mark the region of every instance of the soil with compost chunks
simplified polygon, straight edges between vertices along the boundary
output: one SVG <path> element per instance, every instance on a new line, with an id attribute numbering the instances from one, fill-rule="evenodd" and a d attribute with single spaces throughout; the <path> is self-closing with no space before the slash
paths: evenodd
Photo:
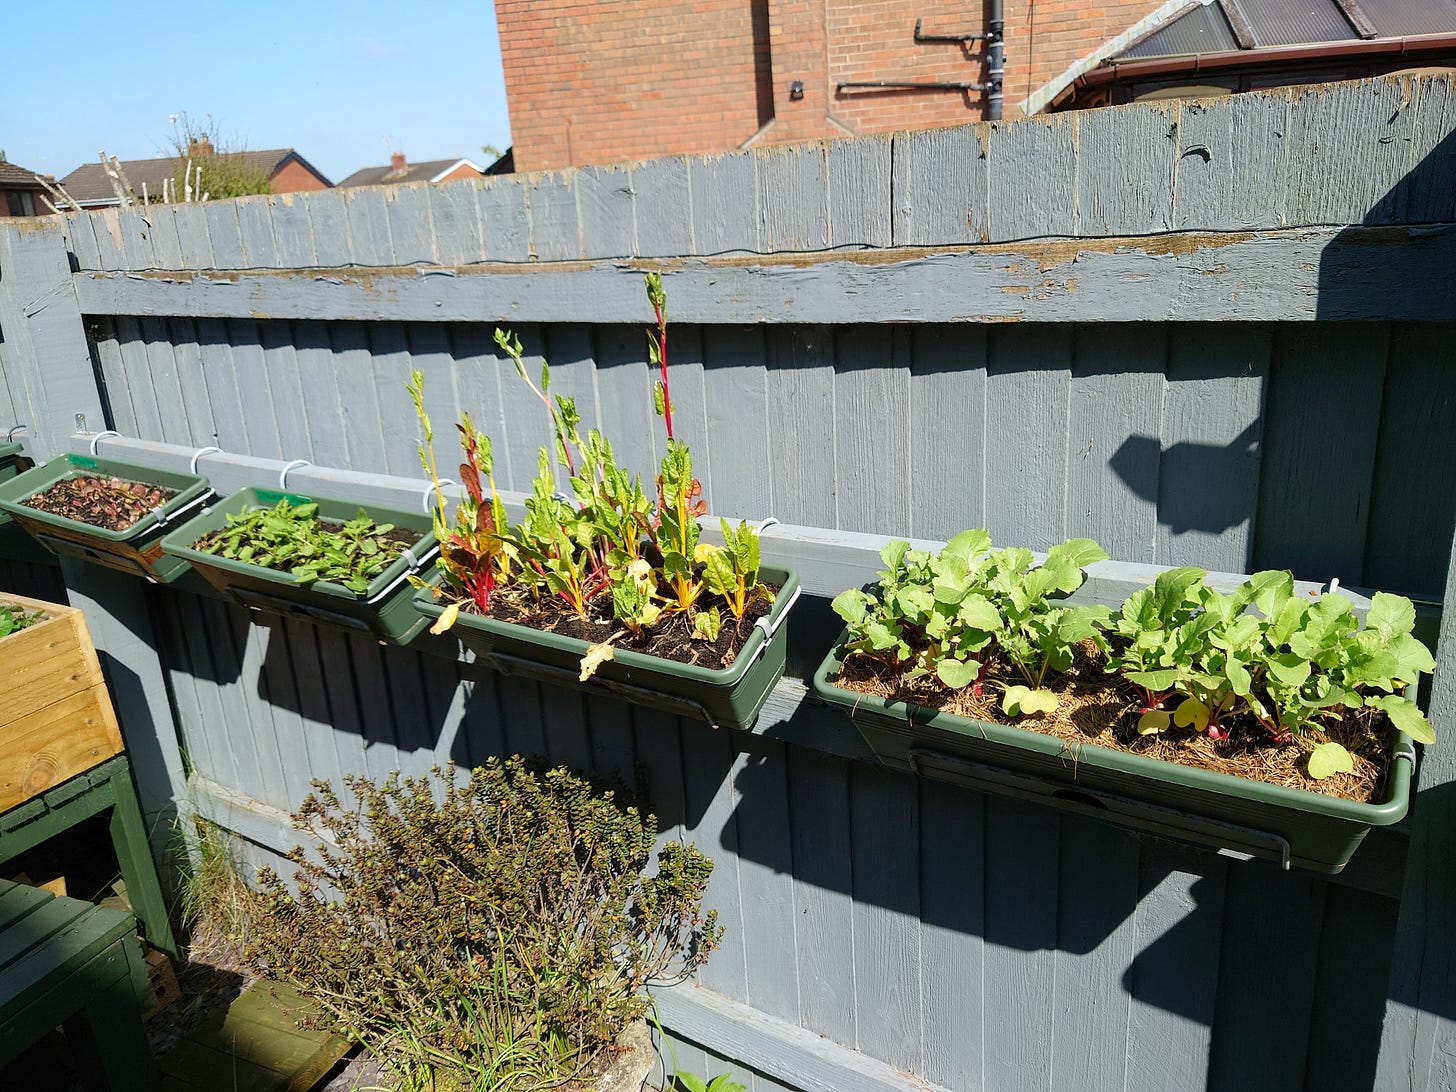
<path id="1" fill-rule="evenodd" d="M 497 620 L 573 637 L 594 645 L 613 637 L 613 649 L 628 650 L 677 662 L 716 670 L 730 667 L 754 631 L 756 620 L 769 614 L 774 601 L 760 591 L 750 603 L 742 619 L 736 618 L 720 604 L 721 628 L 716 643 L 694 636 L 691 618 L 680 611 L 664 615 L 639 635 L 629 633 L 613 618 L 610 595 L 599 596 L 587 605 L 591 616 L 583 619 L 559 597 L 545 594 L 534 596 L 526 589 L 508 585 L 495 590 L 488 616 Z"/>
<path id="2" fill-rule="evenodd" d="M 177 495 L 177 490 L 105 475 L 78 474 L 58 481 L 22 502 L 28 507 L 114 532 L 124 531 Z"/>
<path id="3" fill-rule="evenodd" d="M 1075 762 L 1079 746 L 1088 744 L 1359 802 L 1379 801 L 1394 730 L 1384 714 L 1372 709 L 1357 710 L 1340 721 L 1326 722 L 1322 730 L 1275 740 L 1250 716 L 1226 718 L 1227 738 L 1215 741 L 1203 733 L 1174 726 L 1159 734 L 1139 736 L 1136 726 L 1142 711 L 1140 698 L 1127 684 L 1103 671 L 1103 653 L 1090 641 L 1078 646 L 1072 669 L 1060 675 L 1049 675 L 1043 686 L 1057 695 L 1059 708 L 1050 713 L 1008 719 L 999 706 L 1004 686 L 1027 683 L 1015 666 L 990 653 L 978 695 L 975 686 L 950 691 L 931 676 L 906 681 L 895 672 L 860 655 L 842 664 L 836 685 L 855 692 L 1050 735 L 1063 741 L 1069 758 Z M 1306 774 L 1307 757 L 1315 745 L 1326 740 L 1340 743 L 1353 755 L 1354 771 L 1316 780 Z M 1179 699 L 1173 696 L 1163 706 L 1172 713 Z"/>

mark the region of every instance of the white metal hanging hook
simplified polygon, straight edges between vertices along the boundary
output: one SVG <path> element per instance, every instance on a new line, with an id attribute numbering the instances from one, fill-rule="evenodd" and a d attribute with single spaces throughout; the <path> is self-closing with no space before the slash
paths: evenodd
<path id="1" fill-rule="evenodd" d="M 118 431 L 109 429 L 93 435 L 91 438 L 89 447 L 90 455 L 94 457 L 97 455 L 97 446 L 100 440 L 109 436 L 122 436 Z"/>
<path id="2" fill-rule="evenodd" d="M 200 458 L 207 454 L 220 453 L 224 450 L 216 446 L 208 446 L 197 449 L 192 455 L 190 461 L 190 473 L 196 474 Z"/>
<path id="3" fill-rule="evenodd" d="M 286 480 L 287 476 L 291 470 L 301 467 L 312 465 L 309 460 L 301 459 L 295 459 L 284 466 L 280 471 L 278 481 L 278 486 L 280 491 L 287 491 Z"/>
<path id="4" fill-rule="evenodd" d="M 431 501 L 431 495 L 435 493 L 440 486 L 459 484 L 453 479 L 445 478 L 447 479 L 441 479 L 438 483 L 432 482 L 426 487 L 422 496 L 422 505 L 424 512 L 430 513 L 434 507 Z"/>

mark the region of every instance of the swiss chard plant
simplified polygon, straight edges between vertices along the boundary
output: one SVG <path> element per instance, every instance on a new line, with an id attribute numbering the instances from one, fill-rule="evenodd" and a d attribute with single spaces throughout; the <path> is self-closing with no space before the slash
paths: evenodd
<path id="1" fill-rule="evenodd" d="M 200 539 L 194 546 L 201 551 L 244 563 L 291 573 L 300 584 L 321 580 L 340 584 L 356 594 L 365 594 L 371 581 L 392 564 L 404 550 L 404 544 L 391 537 L 395 525 L 375 522 L 361 510 L 355 519 L 335 523 L 319 520 L 317 503 L 295 504 L 284 498 L 271 508 L 258 508 L 227 516 L 227 526 Z"/>
<path id="2" fill-rule="evenodd" d="M 467 421 L 460 429 L 467 459 L 459 469 L 469 495 L 450 523 L 443 498 L 436 507 L 436 536 L 443 544 L 433 594 L 448 605 L 434 631 L 452 625 L 462 605 L 486 614 L 492 594 L 507 584 L 529 599 L 556 598 L 567 610 L 583 618 L 608 613 L 620 627 L 603 645 L 629 635 L 639 636 L 673 615 L 685 617 L 693 637 L 716 643 L 725 617 L 743 620 L 758 600 L 773 598 L 759 579 L 758 533 L 743 522 L 735 529 L 724 520 L 722 547 L 702 542 L 699 519 L 707 510 L 688 446 L 674 432 L 667 363 L 667 311 L 660 276 L 648 273 L 645 285 L 656 323 L 648 332 L 648 360 L 659 372 L 652 391 L 653 404 L 666 429 L 666 450 L 652 489 L 618 465 L 611 442 L 594 428 L 582 434 L 581 416 L 572 397 L 552 393 L 550 366 L 543 362 L 538 382 L 526 366 L 522 342 L 510 331 L 497 330 L 494 340 L 545 409 L 551 443 L 540 450 L 536 474 L 521 523 L 509 525 L 489 473 L 489 442 Z M 422 463 L 433 481 L 440 483 L 418 372 L 408 388 L 423 426 Z"/>
<path id="3" fill-rule="evenodd" d="M 1350 599 L 1331 591 L 1313 600 L 1295 595 L 1292 575 L 1279 571 L 1258 572 L 1228 595 L 1207 587 L 1202 569 L 1178 569 L 1163 573 L 1152 588 L 1133 594 L 1108 621 L 1109 652 L 1107 670 L 1120 673 L 1144 699 L 1137 730 L 1150 735 L 1176 726 L 1223 739 L 1235 717 L 1251 717 L 1269 741 L 1281 741 L 1341 719 L 1364 707 L 1382 711 L 1395 727 L 1422 743 L 1434 743 L 1434 731 L 1416 704 L 1402 692 L 1435 667 L 1430 651 L 1412 634 L 1416 612 L 1407 598 L 1382 592 L 1373 597 L 1364 628 L 1360 628 Z M 1308 764 L 1309 776 L 1319 779 L 1354 766 L 1348 750 L 1336 741 L 1314 745 Z"/>
<path id="4" fill-rule="evenodd" d="M 1095 637 L 1106 608 L 1060 604 L 1056 601 L 1076 590 L 1084 579 L 1083 566 L 1108 556 L 1090 539 L 1073 539 L 1051 548 L 1042 564 L 1034 567 L 1032 552 L 1021 547 L 991 551 L 991 537 L 983 528 L 958 533 L 938 554 L 912 549 L 906 541 L 891 541 L 880 551 L 885 567 L 875 588 L 841 592 L 832 606 L 848 625 L 847 653 L 880 662 L 908 679 L 932 675 L 951 690 L 971 686 L 980 694 L 985 684 L 988 650 L 993 648 L 1024 681 L 1002 684 L 1001 704 L 1004 712 L 1023 715 L 1056 708 L 1057 697 L 1043 686 L 1049 673 L 1064 671 L 1072 665 L 1076 644 Z"/>

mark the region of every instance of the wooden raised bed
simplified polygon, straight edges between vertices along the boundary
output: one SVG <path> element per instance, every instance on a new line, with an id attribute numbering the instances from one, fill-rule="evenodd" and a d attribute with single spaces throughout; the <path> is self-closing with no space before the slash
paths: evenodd
<path id="1" fill-rule="evenodd" d="M 0 813 L 5 811 L 97 765 L 124 750 L 120 730 L 89 631 L 80 609 L 0 592 L 0 601 L 44 612 L 46 619 L 0 639 L 0 659 L 6 678 L 5 700 L 0 705 Z"/>

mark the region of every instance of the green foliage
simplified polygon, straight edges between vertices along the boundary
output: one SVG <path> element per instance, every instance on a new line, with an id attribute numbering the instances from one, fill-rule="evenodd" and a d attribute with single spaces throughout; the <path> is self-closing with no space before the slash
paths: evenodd
<path id="1" fill-rule="evenodd" d="M 208 535 L 194 544 L 199 550 L 236 561 L 291 573 L 300 584 L 321 580 L 337 583 L 357 594 L 365 594 L 371 581 L 396 560 L 405 547 L 389 538 L 394 524 L 377 524 L 361 510 L 355 519 L 336 523 L 320 521 L 317 504 L 293 505 L 286 497 L 271 508 L 258 508 L 227 516 L 227 527 Z"/>
<path id="2" fill-rule="evenodd" d="M 271 189 L 268 169 L 250 159 L 243 141 L 224 137 L 210 114 L 202 124 L 194 121 L 184 113 L 174 119 L 173 140 L 173 173 L 166 194 L 153 194 L 149 196 L 173 202 L 215 200 L 270 193 Z"/>
<path id="3" fill-rule="evenodd" d="M 44 619 L 45 615 L 43 611 L 38 610 L 31 612 L 17 604 L 7 603 L 0 603 L 0 637 L 6 636 L 17 631 L 28 627 Z"/>
<path id="4" fill-rule="evenodd" d="M 409 1074 L 428 1066 L 473 1088 L 550 1087 L 577 1074 L 647 1008 L 646 985 L 679 981 L 700 966 L 722 937 L 714 914 L 700 908 L 713 863 L 692 846 L 669 841 L 654 855 L 656 820 L 562 768 L 537 773 L 516 758 L 475 769 L 467 782 L 438 769 L 428 778 L 346 779 L 349 801 L 321 782 L 293 817 L 296 828 L 317 837 L 312 852 L 294 848 L 297 891 L 265 869 L 247 958 L 255 969 L 290 980 L 322 1007 L 314 1026 L 335 1026 Z"/>
<path id="5" fill-rule="evenodd" d="M 707 1081 L 690 1072 L 677 1071 L 675 1075 L 676 1086 L 683 1092 L 746 1092 L 746 1086 L 733 1080 L 726 1074 L 721 1074 Z"/>
<path id="6" fill-rule="evenodd" d="M 596 429 L 581 434 L 581 417 L 572 398 L 552 394 L 550 366 L 543 362 L 538 381 L 527 367 L 522 342 L 513 332 L 497 329 L 494 341 L 545 408 L 552 438 L 539 452 L 537 474 L 525 502 L 526 516 L 517 526 L 509 526 L 489 475 L 489 440 L 467 423 L 460 428 L 468 456 L 460 469 L 471 499 L 461 506 L 453 528 L 447 526 L 443 500 L 436 511 L 436 536 L 442 541 L 436 597 L 452 604 L 470 603 L 484 614 L 493 590 L 509 583 L 528 598 L 559 597 L 576 615 L 592 618 L 600 597 L 607 597 L 621 630 L 607 641 L 629 634 L 640 635 L 673 614 L 686 616 L 695 637 L 715 641 L 725 616 L 742 620 L 768 590 L 759 580 L 758 532 L 746 524 L 722 524 L 724 544 L 720 547 L 701 542 L 700 518 L 707 510 L 688 446 L 672 434 L 672 407 L 667 385 L 666 303 L 660 276 L 646 276 L 648 298 L 657 320 L 648 337 L 650 361 L 661 369 L 653 394 L 656 411 L 664 418 L 669 438 L 652 493 L 616 463 L 612 444 Z M 423 379 L 416 372 L 408 388 L 425 431 L 420 458 L 427 473 L 438 483 L 428 417 L 423 408 Z M 569 493 L 560 488 L 557 470 L 565 468 Z M 490 482 L 488 503 L 482 481 Z"/>
<path id="7" fill-rule="evenodd" d="M 1041 565 L 1032 568 L 1033 554 L 1022 547 L 991 551 L 991 537 L 983 528 L 956 534 L 937 555 L 913 549 L 904 541 L 890 542 L 880 553 L 886 567 L 875 590 L 847 590 L 834 599 L 833 608 L 847 623 L 850 637 L 845 654 L 868 656 L 912 678 L 932 674 L 952 690 L 979 683 L 984 668 L 982 653 L 991 646 L 1025 678 L 1027 685 L 1009 687 L 1003 696 L 1003 710 L 1014 715 L 1055 709 L 1056 698 L 1041 688 L 1048 673 L 1064 671 L 1072 664 L 1074 645 L 1095 636 L 1104 608 L 1056 605 L 1055 600 L 1081 587 L 1084 566 L 1107 556 L 1091 539 L 1073 539 L 1052 548 Z"/>
<path id="8" fill-rule="evenodd" d="M 1161 574 L 1153 588 L 1134 593 L 1108 621 L 1109 647 L 1107 670 L 1121 674 L 1145 697 L 1140 732 L 1165 731 L 1171 724 L 1221 737 L 1230 716 L 1251 715 L 1273 739 L 1304 732 L 1366 706 L 1384 711 L 1396 727 L 1423 743 L 1435 742 L 1430 724 L 1412 700 L 1398 693 L 1435 667 L 1430 652 L 1412 634 L 1416 614 L 1408 598 L 1382 593 L 1375 594 L 1363 629 L 1359 629 L 1350 600 L 1331 592 L 1312 600 L 1295 595 L 1292 575 L 1278 570 L 1256 573 L 1229 595 L 1207 587 L 1202 569 L 1177 569 Z M 1317 779 L 1349 767 L 1350 757 L 1337 743 L 1319 744 L 1309 763 L 1310 774 Z M 1163 706 L 1177 702 L 1171 717 Z"/>

